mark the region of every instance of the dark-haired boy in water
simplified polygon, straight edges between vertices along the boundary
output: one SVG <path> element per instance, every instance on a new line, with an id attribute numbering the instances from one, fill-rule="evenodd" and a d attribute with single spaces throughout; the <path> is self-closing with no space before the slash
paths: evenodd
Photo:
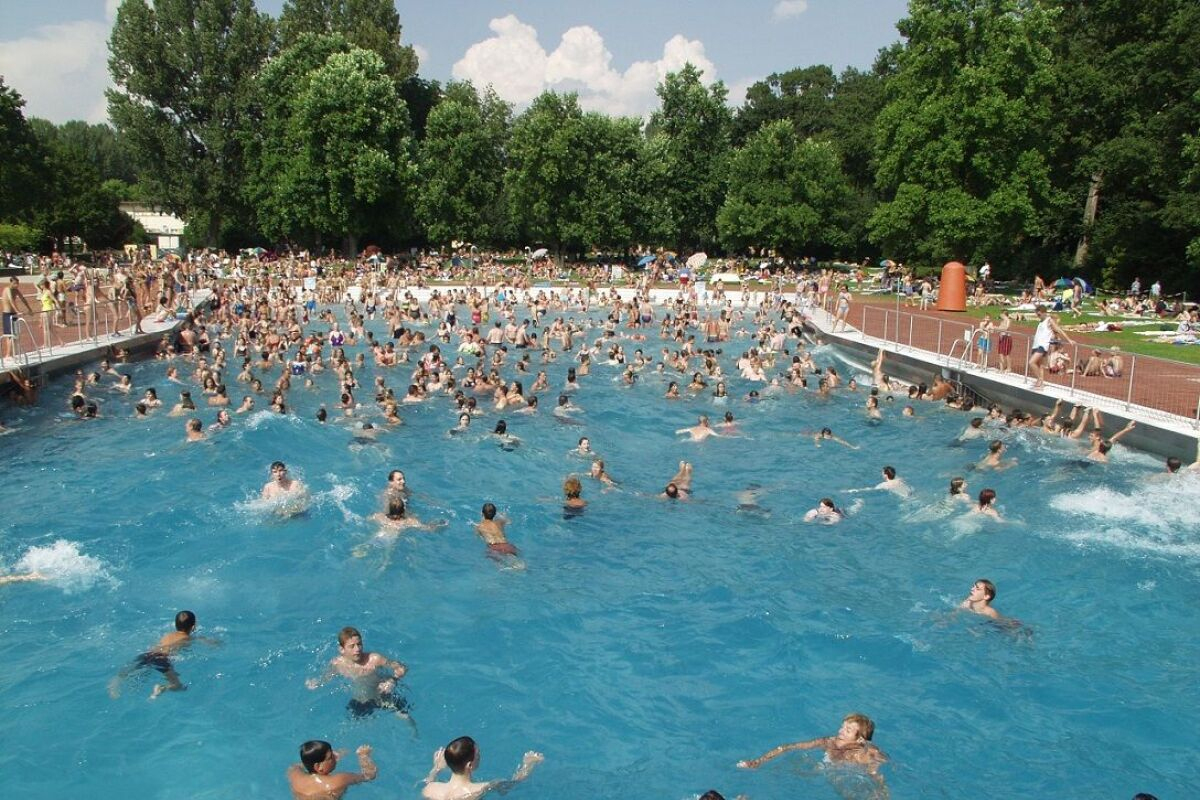
<path id="1" fill-rule="evenodd" d="M 174 622 L 175 630 L 164 635 L 155 646 L 138 656 L 131 664 L 120 671 L 109 683 L 109 695 L 114 699 L 120 696 L 120 685 L 127 677 L 144 668 L 150 668 L 160 672 L 164 677 L 167 683 L 155 683 L 149 698 L 154 699 L 166 691 L 181 691 L 187 687 L 182 684 L 171 660 L 171 656 L 190 644 L 193 639 L 193 632 L 196 625 L 196 618 L 193 612 L 185 610 L 177 613 Z M 206 638 L 201 639 L 211 644 L 218 644 L 217 640 Z"/>
<path id="2" fill-rule="evenodd" d="M 504 794 L 517 783 L 526 779 L 536 765 L 544 760 L 544 755 L 531 751 L 526 752 L 521 764 L 510 779 L 478 782 L 473 781 L 473 773 L 479 764 L 480 750 L 472 738 L 464 736 L 456 739 L 434 753 L 432 769 L 425 779 L 425 786 L 421 795 L 428 800 L 476 800 L 494 789 Z M 450 779 L 444 783 L 436 780 L 440 772 L 447 767 L 451 770 Z"/>
<path id="3" fill-rule="evenodd" d="M 475 530 L 488 546 L 489 555 L 494 557 L 507 556 L 517 556 L 517 549 L 506 539 L 505 526 L 509 523 L 505 517 L 497 517 L 497 509 L 493 503 L 488 502 L 483 504 L 481 511 L 482 519 L 475 525 Z"/>
<path id="4" fill-rule="evenodd" d="M 352 698 L 347 705 L 353 716 L 365 716 L 380 708 L 389 709 L 408 719 L 405 704 L 393 695 L 397 680 L 404 677 L 408 668 L 401 662 L 392 660 L 381 654 L 364 651 L 361 633 L 353 627 L 345 627 L 338 634 L 338 655 L 331 660 L 326 670 L 319 679 L 307 679 L 306 686 L 310 689 L 316 689 L 338 674 L 351 682 Z M 390 677 L 380 678 L 380 670 L 390 671 Z"/>
<path id="5" fill-rule="evenodd" d="M 340 754 L 326 741 L 311 740 L 300 746 L 301 763 L 290 766 L 287 774 L 293 797 L 297 800 L 339 800 L 351 785 L 374 780 L 377 776 L 377 768 L 372 759 L 370 746 L 362 745 L 356 750 L 359 760 L 360 773 L 347 772 L 334 774 Z"/>

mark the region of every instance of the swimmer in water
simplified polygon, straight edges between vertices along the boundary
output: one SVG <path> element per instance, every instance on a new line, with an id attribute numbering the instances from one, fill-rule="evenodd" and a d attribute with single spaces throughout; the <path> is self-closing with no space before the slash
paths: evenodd
<path id="1" fill-rule="evenodd" d="M 585 436 L 579 439 L 576 448 L 570 451 L 570 454 L 590 458 L 594 458 L 596 454 L 591 448 L 589 438 Z"/>
<path id="2" fill-rule="evenodd" d="M 528 778 L 534 767 L 545 759 L 542 754 L 531 751 L 526 752 L 521 764 L 510 779 L 479 782 L 473 781 L 473 774 L 479 763 L 480 757 L 479 749 L 472 738 L 464 736 L 456 739 L 434 753 L 432 769 L 425 779 L 425 786 L 421 795 L 427 800 L 478 800 L 494 789 L 504 795 L 516 784 Z M 449 780 L 445 782 L 436 781 L 438 776 L 447 767 L 451 773 Z"/>
<path id="3" fill-rule="evenodd" d="M 996 595 L 996 586 L 988 579 L 979 579 L 973 585 L 967 597 L 960 604 L 958 608 L 996 620 L 1001 619 L 1001 615 L 993 608 L 991 604 Z"/>
<path id="4" fill-rule="evenodd" d="M 1000 515 L 995 507 L 996 493 L 993 489 L 985 488 L 980 493 L 978 497 L 978 504 L 972 508 L 972 512 L 988 516 L 1001 521 Z"/>
<path id="5" fill-rule="evenodd" d="M 985 437 L 987 433 L 983 426 L 984 421 L 984 417 L 976 417 L 971 420 L 966 429 L 957 437 L 959 441 L 963 441 Z"/>
<path id="6" fill-rule="evenodd" d="M 737 767 L 755 769 L 765 763 L 785 753 L 797 750 L 821 749 L 825 751 L 827 760 L 833 763 L 854 764 L 862 767 L 882 785 L 882 777 L 878 775 L 879 768 L 889 759 L 872 741 L 875 725 L 869 718 L 861 714 L 849 714 L 844 719 L 836 735 L 781 745 L 754 759 L 738 762 Z"/>
<path id="7" fill-rule="evenodd" d="M 829 427 L 824 427 L 817 433 L 813 435 L 814 445 L 820 447 L 823 441 L 831 441 L 852 449 L 857 450 L 860 448 L 835 435 Z"/>
<path id="8" fill-rule="evenodd" d="M 890 491 L 901 497 L 907 497 L 911 495 L 911 489 L 903 479 L 897 477 L 896 469 L 889 465 L 882 468 L 882 474 L 884 480 L 872 487 L 865 489 L 851 489 L 846 491 L 853 492 L 857 492 L 873 490 L 883 490 Z"/>
<path id="9" fill-rule="evenodd" d="M 589 477 L 599 481 L 606 487 L 616 486 L 617 482 L 607 473 L 603 459 L 598 459 L 593 461 L 589 470 Z"/>
<path id="10" fill-rule="evenodd" d="M 988 454 L 977 464 L 977 469 L 991 469 L 999 471 L 1016 466 L 1017 462 L 1016 458 L 1008 459 L 1001 458 L 1007 447 L 1000 439 L 990 441 Z"/>
<path id="11" fill-rule="evenodd" d="M 516 447 L 521 441 L 517 436 L 507 433 L 507 424 L 505 420 L 499 420 L 491 434 L 500 440 L 502 449 L 510 450 Z"/>
<path id="12" fill-rule="evenodd" d="M 378 709 L 393 710 L 403 717 L 408 718 L 404 701 L 393 694 L 398 681 L 407 674 L 407 665 L 378 653 L 365 651 L 361 633 L 354 627 L 345 627 L 338 634 L 338 655 L 333 658 L 320 678 L 311 678 L 306 681 L 307 689 L 315 690 L 337 675 L 350 681 L 352 696 L 347 706 L 353 716 L 363 717 Z"/>
<path id="13" fill-rule="evenodd" d="M 689 434 L 691 441 L 702 441 L 710 437 L 720 437 L 721 435 L 712 428 L 706 415 L 700 415 L 697 425 L 676 430 L 675 434 Z"/>
<path id="14" fill-rule="evenodd" d="M 953 500 L 968 504 L 972 504 L 972 499 L 966 491 L 968 485 L 965 479 L 961 477 L 955 477 L 951 479 L 949 486 L 949 497 Z"/>
<path id="15" fill-rule="evenodd" d="M 288 467 L 281 461 L 276 461 L 271 464 L 270 470 L 272 479 L 264 485 L 261 495 L 263 500 L 271 500 L 291 495 L 298 496 L 303 495 L 306 490 L 303 484 L 299 480 L 290 478 L 288 474 Z"/>
<path id="16" fill-rule="evenodd" d="M 185 442 L 193 442 L 202 441 L 207 438 L 203 430 L 202 421 L 198 418 L 191 418 L 185 424 Z"/>
<path id="17" fill-rule="evenodd" d="M 109 695 L 114 699 L 119 697 L 121 683 L 132 674 L 146 668 L 155 670 L 162 674 L 167 683 L 155 683 L 149 698 L 154 700 L 166 691 L 180 691 L 185 689 L 176 672 L 171 657 L 195 641 L 204 641 L 210 644 L 219 644 L 216 640 L 204 637 L 194 637 L 193 632 L 196 625 L 196 618 L 193 612 L 184 609 L 175 616 L 174 624 L 175 630 L 162 636 L 156 645 L 140 655 L 129 665 L 120 671 L 109 683 Z"/>
<path id="18" fill-rule="evenodd" d="M 4 575 L 0 575 L 0 585 L 23 582 L 28 582 L 43 581 L 47 580 L 47 576 L 39 572 L 34 572 Z"/>
<path id="19" fill-rule="evenodd" d="M 566 479 L 563 484 L 564 500 L 564 510 L 570 514 L 580 514 L 587 505 L 587 501 L 583 500 L 581 496 L 582 492 L 582 485 L 578 478 L 571 476 Z"/>
<path id="20" fill-rule="evenodd" d="M 386 537 L 390 534 L 409 528 L 414 528 L 429 531 L 444 527 L 448 524 L 444 519 L 431 523 L 423 523 L 416 518 L 408 515 L 403 494 L 389 492 L 386 496 L 387 502 L 387 507 L 385 512 L 372 516 L 381 526 L 380 536 Z"/>
<path id="21" fill-rule="evenodd" d="M 310 740 L 300 746 L 300 763 L 289 767 L 287 774 L 294 800 L 340 800 L 351 785 L 372 781 L 377 777 L 377 768 L 372 759 L 370 746 L 363 745 L 356 749 L 361 772 L 333 774 L 338 762 L 339 755 L 327 741 Z"/>
<path id="22" fill-rule="evenodd" d="M 831 498 L 826 497 L 821 499 L 817 507 L 806 512 L 804 519 L 807 522 L 821 522 L 825 524 L 835 524 L 841 521 L 845 516 L 845 512 L 836 506 L 834 502 Z"/>
<path id="23" fill-rule="evenodd" d="M 692 492 L 691 488 L 694 469 L 692 464 L 687 461 L 680 461 L 678 470 L 674 476 L 670 479 L 669 483 L 676 486 L 680 494 L 686 496 L 690 496 Z"/>
<path id="24" fill-rule="evenodd" d="M 488 502 L 483 504 L 481 511 L 481 519 L 475 526 L 476 533 L 482 538 L 487 545 L 489 555 L 494 557 L 509 556 L 516 556 L 519 552 L 507 539 L 505 530 L 509 520 L 504 517 L 498 517 L 496 506 L 492 503 Z"/>

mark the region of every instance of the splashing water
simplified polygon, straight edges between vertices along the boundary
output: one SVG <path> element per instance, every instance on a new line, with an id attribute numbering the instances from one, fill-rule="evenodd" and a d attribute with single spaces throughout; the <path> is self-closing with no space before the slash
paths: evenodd
<path id="1" fill-rule="evenodd" d="M 97 558 L 80 553 L 78 545 L 74 542 L 61 539 L 48 546 L 31 547 L 15 565 L 14 572 L 37 572 L 45 575 L 48 581 L 70 593 L 87 590 L 100 581 L 116 587 L 119 583 L 108 572 L 104 563 Z"/>

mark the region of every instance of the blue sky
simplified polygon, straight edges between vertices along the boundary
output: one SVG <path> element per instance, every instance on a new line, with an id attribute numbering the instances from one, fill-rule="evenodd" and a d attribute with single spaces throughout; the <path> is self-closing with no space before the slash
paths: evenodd
<path id="1" fill-rule="evenodd" d="M 730 89 L 730 103 L 740 105 L 746 86 L 774 72 L 815 64 L 829 64 L 836 69 L 870 66 L 879 49 L 899 39 L 894 24 L 906 13 L 906 0 L 710 0 L 635 2 L 444 0 L 421 2 L 397 1 L 406 42 L 415 46 L 421 56 L 421 75 L 441 81 L 456 77 L 494 85 L 500 95 L 521 107 L 545 88 L 579 91 L 583 106 L 612 113 L 646 115 L 657 103 L 652 89 L 662 75 L 689 60 L 704 69 L 707 80 L 722 79 Z M 71 119 L 106 120 L 103 90 L 108 85 L 106 41 L 119 0 L 0 0 L 0 74 L 27 99 L 26 114 L 61 122 Z M 283 0 L 258 0 L 258 8 L 277 17 Z"/>

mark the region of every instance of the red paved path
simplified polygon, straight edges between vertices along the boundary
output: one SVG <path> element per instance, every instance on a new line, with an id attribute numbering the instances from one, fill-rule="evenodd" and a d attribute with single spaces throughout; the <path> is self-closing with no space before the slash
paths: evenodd
<path id="1" fill-rule="evenodd" d="M 1124 364 L 1123 376 L 1118 378 L 1085 377 L 1080 374 L 1046 373 L 1046 382 L 1071 387 L 1073 382 L 1076 390 L 1125 401 L 1196 420 L 1200 394 L 1200 366 L 1141 355 L 1122 353 Z M 847 321 L 867 335 L 948 356 L 953 345 L 955 357 L 964 351 L 964 333 L 980 321 L 951 312 L 923 311 L 901 305 L 898 330 L 895 299 L 878 299 L 854 298 Z M 1015 324 L 1010 332 L 1013 342 L 1011 357 L 1013 373 L 1025 375 L 1033 327 Z M 1067 344 L 1067 351 L 1075 363 L 1088 357 L 1093 348 L 1101 348 L 1107 357 L 1109 343 L 1102 336 L 1070 332 L 1071 337 L 1078 345 L 1078 350 Z M 985 366 L 999 369 L 997 349 L 998 335 L 993 332 Z M 973 350 L 972 361 L 979 364 L 979 350 Z"/>

